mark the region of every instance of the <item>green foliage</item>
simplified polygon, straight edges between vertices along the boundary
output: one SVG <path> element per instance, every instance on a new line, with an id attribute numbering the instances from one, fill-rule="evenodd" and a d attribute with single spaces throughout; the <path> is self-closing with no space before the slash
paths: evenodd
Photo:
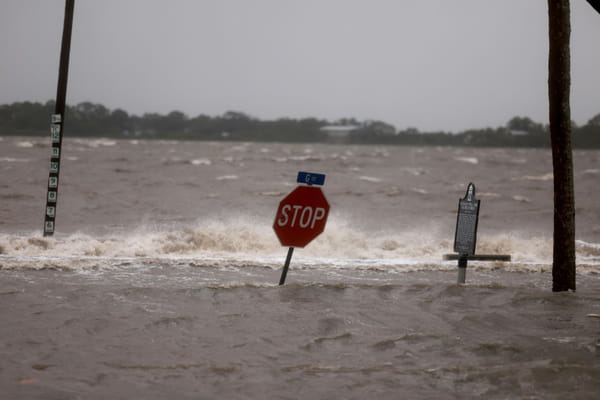
<path id="1" fill-rule="evenodd" d="M 394 126 L 382 121 L 359 121 L 353 118 L 343 118 L 333 122 L 311 118 L 298 119 L 282 118 L 275 120 L 260 120 L 238 111 L 227 111 L 223 115 L 214 117 L 202 114 L 192 118 L 179 111 L 172 111 L 167 114 L 147 113 L 141 116 L 131 115 L 121 109 L 110 110 L 101 104 L 83 102 L 73 106 L 67 106 L 65 118 L 65 135 L 85 137 L 150 138 L 185 140 L 212 140 L 290 142 L 326 142 L 368 144 L 410 145 L 522 147 L 550 147 L 548 126 L 532 121 L 529 117 L 514 116 L 504 127 L 467 130 L 456 134 L 445 132 L 420 132 L 416 127 L 398 131 Z M 49 135 L 50 116 L 54 110 L 54 101 L 43 103 L 25 102 L 0 105 L 0 135 Z M 600 148 L 600 113 L 589 120 L 587 124 L 580 127 L 573 125 L 573 146 L 580 148 Z M 340 126 L 351 129 L 347 136 L 331 136 L 323 127 Z"/>
<path id="2" fill-rule="evenodd" d="M 8 132 L 12 131 L 16 133 L 29 135 L 38 133 L 42 130 L 49 133 L 50 116 L 53 112 L 55 103 L 50 101 L 45 104 L 28 102 L 14 103 L 10 105 L 0 105 L 0 133 L 5 134 L 9 134 Z"/>

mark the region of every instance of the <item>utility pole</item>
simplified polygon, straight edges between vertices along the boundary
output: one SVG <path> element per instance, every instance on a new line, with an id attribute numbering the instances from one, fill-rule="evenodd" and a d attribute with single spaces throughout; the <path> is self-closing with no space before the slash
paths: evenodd
<path id="1" fill-rule="evenodd" d="M 548 90 L 549 96 L 549 114 L 554 180 L 554 223 L 553 246 L 553 263 L 552 270 L 553 282 L 552 291 L 561 291 L 576 290 L 575 218 L 575 209 L 571 136 L 570 99 L 570 0 L 548 0 L 549 32 Z"/>
<path id="2" fill-rule="evenodd" d="M 60 59 L 58 83 L 54 115 L 51 116 L 51 139 L 52 145 L 48 186 L 46 200 L 45 217 L 43 233 L 44 236 L 50 236 L 54 234 L 55 226 L 56 208 L 58 197 L 58 191 L 59 177 L 61 166 L 61 152 L 63 131 L 65 116 L 65 109 L 68 74 L 72 25 L 74 9 L 74 0 L 66 0 Z"/>

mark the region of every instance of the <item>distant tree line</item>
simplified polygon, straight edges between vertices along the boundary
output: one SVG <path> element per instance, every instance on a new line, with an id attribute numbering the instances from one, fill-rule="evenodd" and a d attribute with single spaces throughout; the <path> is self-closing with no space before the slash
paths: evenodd
<path id="1" fill-rule="evenodd" d="M 73 106 L 67 106 L 65 120 L 65 132 L 66 136 L 190 140 L 206 140 L 298 142 L 326 142 L 366 144 L 415 145 L 442 145 L 492 147 L 549 147 L 550 139 L 547 125 L 537 123 L 526 117 L 513 117 L 505 126 L 494 128 L 472 129 L 457 133 L 445 132 L 421 132 L 414 127 L 398 131 L 394 126 L 382 121 L 361 121 L 351 118 L 330 121 L 313 118 L 296 119 L 284 118 L 273 120 L 259 120 L 241 112 L 229 111 L 219 116 L 199 115 L 191 119 L 180 111 L 173 111 L 167 114 L 147 113 L 140 116 L 132 115 L 121 109 L 111 110 L 100 104 L 83 102 Z M 39 136 L 49 134 L 50 117 L 54 109 L 54 101 L 44 103 L 22 102 L 0 105 L 0 135 L 6 136 L 19 135 Z M 578 148 L 600 148 L 600 113 L 581 126 L 573 125 L 573 145 Z M 342 127 L 347 130 L 344 135 L 334 135 L 327 128 L 332 127 Z"/>

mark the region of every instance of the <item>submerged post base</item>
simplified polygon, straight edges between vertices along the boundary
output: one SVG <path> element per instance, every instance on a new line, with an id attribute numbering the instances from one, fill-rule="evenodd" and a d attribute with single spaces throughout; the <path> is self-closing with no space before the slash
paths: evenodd
<path id="1" fill-rule="evenodd" d="M 465 255 L 461 255 L 458 259 L 458 276 L 457 283 L 462 284 L 464 284 L 466 281 L 467 257 L 469 256 Z"/>

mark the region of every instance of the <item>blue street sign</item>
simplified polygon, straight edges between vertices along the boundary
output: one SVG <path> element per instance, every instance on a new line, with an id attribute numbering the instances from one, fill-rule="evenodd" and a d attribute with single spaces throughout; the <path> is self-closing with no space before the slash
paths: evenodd
<path id="1" fill-rule="evenodd" d="M 324 185 L 325 179 L 325 174 L 322 174 L 305 172 L 300 171 L 298 174 L 297 178 L 297 182 L 300 183 L 311 185 L 320 185 L 320 186 Z"/>

